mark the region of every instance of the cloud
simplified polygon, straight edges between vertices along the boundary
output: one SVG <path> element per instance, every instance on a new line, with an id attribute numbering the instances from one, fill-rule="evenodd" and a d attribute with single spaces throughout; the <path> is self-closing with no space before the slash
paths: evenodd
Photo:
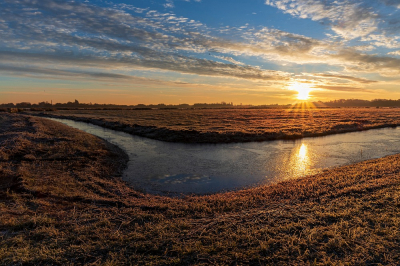
<path id="1" fill-rule="evenodd" d="M 172 0 L 167 0 L 165 4 L 163 6 L 166 8 L 174 8 L 174 4 Z"/>
<path id="2" fill-rule="evenodd" d="M 168 81 L 122 74 L 106 72 L 84 71 L 70 71 L 59 69 L 39 67 L 40 66 L 20 66 L 0 65 L 0 73 L 6 73 L 13 76 L 55 80 L 65 80 L 74 81 L 78 80 L 89 81 L 95 81 L 119 83 L 119 84 L 124 83 L 131 86 L 132 84 L 136 85 L 163 85 L 175 87 L 184 86 L 182 87 L 204 86 L 201 84 L 196 84 L 184 82 Z M 115 92 L 115 89 L 111 90 Z"/>
<path id="3" fill-rule="evenodd" d="M 356 87 L 338 86 L 320 85 L 315 87 L 322 89 L 335 91 L 348 92 L 372 92 L 372 91 L 362 88 Z"/>
<path id="4" fill-rule="evenodd" d="M 26 76 L 35 77 L 35 75 L 41 75 L 36 77 L 42 78 L 47 76 L 52 78 L 59 77 L 65 78 L 70 80 L 74 80 L 78 78 L 85 78 L 83 79 L 91 78 L 97 80 L 101 79 L 102 80 L 123 80 L 127 81 L 137 78 L 127 75 L 117 74 L 104 72 L 72 71 L 61 70 L 52 68 L 42 68 L 37 66 L 33 66 L 29 67 L 25 66 L 0 65 L 0 72 L 5 72 L 14 75 L 23 74 Z"/>
<path id="5" fill-rule="evenodd" d="M 400 2 L 397 0 L 380 0 L 380 2 L 381 2 L 388 6 L 393 6 L 399 9 L 400 9 Z"/>
<path id="6" fill-rule="evenodd" d="M 351 76 L 336 74 L 316 73 L 318 74 L 310 74 L 311 76 L 318 77 L 329 78 L 345 80 L 360 83 L 368 84 L 372 83 L 376 83 L 377 81 L 361 78 Z"/>
<path id="7" fill-rule="evenodd" d="M 116 58 L 108 58 L 77 54 L 77 55 L 55 53 L 51 54 L 34 54 L 19 52 L 0 52 L 0 62 L 12 64 L 12 62 L 24 62 L 28 63 L 33 62 L 40 62 L 39 66 L 43 65 L 43 61 L 49 64 L 63 65 L 69 67 L 79 65 L 84 68 L 125 69 L 123 68 L 133 69 L 142 67 L 155 69 L 159 69 L 191 74 L 228 77 L 259 80 L 275 80 L 277 81 L 288 80 L 290 74 L 285 72 L 269 70 L 263 70 L 249 66 L 240 66 L 221 63 L 209 60 L 193 58 L 181 56 L 166 56 L 162 54 L 156 56 L 157 52 L 150 50 L 144 50 L 142 55 L 146 55 L 146 53 L 151 53 L 153 57 L 157 57 L 157 60 L 143 56 L 133 58 L 129 56 L 120 56 Z"/>
<path id="8" fill-rule="evenodd" d="M 352 48 L 358 51 L 365 52 L 372 51 L 376 49 L 376 47 L 372 45 L 360 45 L 358 46 L 352 46 Z"/>
<path id="9" fill-rule="evenodd" d="M 165 23 L 160 24 L 156 21 L 134 16 L 117 10 L 101 8 L 80 3 L 48 0 L 38 1 L 19 1 L 6 1 L 10 4 L 0 13 L 6 20 L 13 21 L 13 27 L 7 27 L 6 32 L 12 41 L 3 40 L 3 48 L 0 59 L 5 61 L 7 56 L 13 56 L 18 58 L 19 62 L 27 62 L 33 58 L 39 62 L 49 62 L 62 65 L 82 67 L 89 65 L 109 68 L 113 66 L 129 68 L 145 67 L 200 75 L 222 76 L 249 79 L 274 80 L 286 79 L 286 73 L 275 71 L 263 70 L 250 66 L 241 66 L 223 63 L 190 56 L 186 56 L 176 53 L 177 49 L 190 49 L 194 51 L 210 48 L 206 46 L 207 41 L 201 40 L 194 32 L 186 33 L 184 27 L 177 28 L 180 23 L 186 23 L 188 19 L 176 17 L 172 14 L 159 14 L 153 11 L 150 16 L 163 17 L 159 19 Z M 20 5 L 37 10 L 44 10 L 49 15 L 35 16 L 19 16 Z M 175 35 L 175 30 L 187 37 L 177 39 Z M 19 52 L 4 52 L 5 45 L 9 51 L 19 47 Z M 188 21 L 189 27 L 193 27 L 193 21 Z M 73 15 L 69 12 L 74 9 Z M 97 62 L 92 64 L 88 62 Z"/>
<path id="10" fill-rule="evenodd" d="M 381 34 L 370 34 L 370 35 L 363 37 L 361 40 L 365 42 L 368 42 L 376 46 L 389 48 L 391 49 L 396 48 L 400 48 L 400 42 L 398 41 L 400 38 L 400 36 L 393 36 L 389 37 L 385 35 Z"/>
<path id="11" fill-rule="evenodd" d="M 223 56 L 213 56 L 213 57 L 226 61 L 230 62 L 237 65 L 244 65 L 244 63 L 242 63 L 236 60 L 231 57 Z"/>
<path id="12" fill-rule="evenodd" d="M 377 15 L 372 10 L 365 8 L 360 4 L 354 1 L 341 0 L 335 1 L 311 0 L 266 0 L 266 4 L 282 10 L 283 12 L 299 18 L 323 22 L 331 25 L 331 29 L 345 39 L 352 39 L 366 35 L 376 30 L 377 28 Z"/>
<path id="13" fill-rule="evenodd" d="M 400 75 L 400 69 L 399 67 L 400 63 L 400 59 L 386 56 L 382 56 L 366 54 L 363 54 L 351 49 L 343 49 L 333 56 L 332 55 L 332 60 L 337 60 L 346 62 L 345 68 L 351 71 L 370 73 L 378 73 L 385 76 L 393 76 Z"/>
<path id="14" fill-rule="evenodd" d="M 102 7 L 87 3 L 52 0 L 4 0 L 0 5 L 0 64 L 8 64 L 11 68 L 23 65 L 36 66 L 40 69 L 51 69 L 51 65 L 56 65 L 58 69 L 67 71 L 65 75 L 73 68 L 76 74 L 89 75 L 89 67 L 100 73 L 97 77 L 104 77 L 107 71 L 126 71 L 138 69 L 173 71 L 180 73 L 275 82 L 289 81 L 293 74 L 283 71 L 275 71 L 247 65 L 240 59 L 254 56 L 266 62 L 280 64 L 285 63 L 298 65 L 305 64 L 321 64 L 339 67 L 353 72 L 378 73 L 385 75 L 399 75 L 399 60 L 393 57 L 370 54 L 364 54 L 372 49 L 370 43 L 397 46 L 396 37 L 390 38 L 383 34 L 371 34 L 359 40 L 368 44 L 357 48 L 347 47 L 341 42 L 329 40 L 319 40 L 301 35 L 265 27 L 254 29 L 249 26 L 239 33 L 238 29 L 227 29 L 225 37 L 212 34 L 217 31 L 197 21 L 178 16 L 170 11 L 165 13 L 121 4 Z M 333 27 L 339 27 L 343 14 L 351 15 L 355 29 L 370 19 L 375 24 L 378 18 L 375 13 L 358 4 L 342 1 L 327 2 L 314 0 L 290 0 L 272 1 L 266 3 L 275 6 L 294 16 L 310 18 L 319 21 L 330 21 Z M 325 78 L 334 78 L 367 84 L 373 82 L 355 77 L 329 74 L 319 75 Z M 205 59 L 210 52 L 217 60 Z M 23 73 L 15 69 L 15 73 Z M 90 78 L 96 78 L 92 73 Z M 388 55 L 397 55 L 393 52 Z"/>

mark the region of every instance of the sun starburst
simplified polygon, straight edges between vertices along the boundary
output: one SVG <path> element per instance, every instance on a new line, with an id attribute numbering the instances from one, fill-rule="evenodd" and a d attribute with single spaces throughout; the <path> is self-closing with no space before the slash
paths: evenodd
<path id="1" fill-rule="evenodd" d="M 308 100 L 310 96 L 311 95 L 309 95 L 312 90 L 310 84 L 303 83 L 299 82 L 294 82 L 289 85 L 289 89 L 292 90 L 296 91 L 298 92 L 297 99 L 300 100 Z"/>

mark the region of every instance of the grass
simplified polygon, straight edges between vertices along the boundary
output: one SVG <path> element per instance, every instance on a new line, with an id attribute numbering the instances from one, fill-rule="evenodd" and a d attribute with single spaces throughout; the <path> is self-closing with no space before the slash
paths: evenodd
<path id="1" fill-rule="evenodd" d="M 122 182 L 118 176 L 126 162 L 126 158 L 120 150 L 90 135 L 44 119 L 12 114 L 1 114 L 0 119 L 0 178 L 2 186 L 0 196 L 0 265 L 7 265 L 115 265 L 128 264 L 139 265 L 209 264 L 228 265 L 242 264 L 315 265 L 380 265 L 397 265 L 400 260 L 400 175 L 400 156 L 396 155 L 329 170 L 317 175 L 273 185 L 238 191 L 204 196 L 189 196 L 182 198 L 172 198 L 143 194 Z M 12 175 L 12 181 L 2 182 Z"/>
<path id="2" fill-rule="evenodd" d="M 293 139 L 313 136 L 317 136 L 386 127 L 399 126 L 400 109 L 396 108 L 388 109 L 364 108 L 340 108 L 338 109 L 294 109 L 290 110 L 280 109 L 237 109 L 175 110 L 61 110 L 54 112 L 47 112 L 46 115 L 56 117 L 83 121 L 141 136 L 165 141 L 176 142 L 220 143 L 254 141 L 260 141 L 280 139 Z"/>

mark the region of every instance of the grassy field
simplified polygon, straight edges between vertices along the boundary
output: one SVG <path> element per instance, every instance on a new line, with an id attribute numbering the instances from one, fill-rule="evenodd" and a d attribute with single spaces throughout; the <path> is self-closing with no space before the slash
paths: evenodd
<path id="1" fill-rule="evenodd" d="M 400 156 L 396 155 L 330 170 L 317 175 L 274 185 L 227 193 L 204 196 L 189 196 L 181 198 L 170 198 L 143 194 L 128 186 L 118 177 L 127 160 L 125 155 L 118 149 L 90 135 L 54 122 L 35 117 L 12 114 L 0 114 L 0 265 L 120 265 L 124 264 L 143 265 L 189 264 L 204 265 L 276 264 L 281 265 L 398 265 L 400 258 Z"/>
<path id="2" fill-rule="evenodd" d="M 320 136 L 324 135 L 400 125 L 400 109 L 396 108 L 391 109 L 363 108 L 344 108 L 340 109 L 241 109 L 167 110 L 62 110 L 46 113 L 55 117 L 62 117 L 82 121 L 89 122 L 106 127 L 123 131 L 137 135 L 160 140 L 174 142 L 222 143 L 233 142 L 260 141 L 280 139 L 293 139 L 310 136 Z"/>

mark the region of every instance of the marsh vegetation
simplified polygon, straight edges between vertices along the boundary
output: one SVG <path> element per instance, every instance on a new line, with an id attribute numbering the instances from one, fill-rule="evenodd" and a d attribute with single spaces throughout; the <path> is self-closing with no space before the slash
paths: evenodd
<path id="1" fill-rule="evenodd" d="M 377 108 L 338 108 L 335 109 L 208 109 L 158 110 L 60 110 L 43 114 L 51 117 L 64 118 L 91 123 L 105 127 L 122 131 L 136 135 L 171 142 L 204 143 L 222 143 L 237 142 L 260 141 L 282 139 L 296 139 L 304 137 L 319 136 L 400 125 L 400 109 L 396 108 L 387 109 Z"/>
<path id="2" fill-rule="evenodd" d="M 44 119 L 12 114 L 1 114 L 0 119 L 0 178 L 1 182 L 0 205 L 0 264 L 73 265 L 82 264 L 105 265 L 128 264 L 273 264 L 288 265 L 315 264 L 319 265 L 340 264 L 397 264 L 399 260 L 400 196 L 400 156 L 396 155 L 329 170 L 320 174 L 278 184 L 239 191 L 202 196 L 188 196 L 181 198 L 173 198 L 144 194 L 125 184 L 118 176 L 126 161 L 125 155 L 118 149 L 93 136 Z"/>

